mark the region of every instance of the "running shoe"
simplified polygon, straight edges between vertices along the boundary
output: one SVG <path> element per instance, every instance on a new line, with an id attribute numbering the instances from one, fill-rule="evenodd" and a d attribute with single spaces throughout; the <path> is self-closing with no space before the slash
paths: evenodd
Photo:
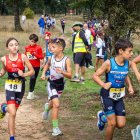
<path id="1" fill-rule="evenodd" d="M 0 115 L 0 119 L 4 118 L 5 114 L 6 114 L 6 110 L 7 104 L 6 103 L 2 103 L 1 106 Z"/>
<path id="2" fill-rule="evenodd" d="M 42 119 L 47 120 L 49 115 L 49 113 L 48 109 L 49 103 L 46 103 L 45 105 L 45 109 L 43 113 L 42 114 Z"/>
<path id="3" fill-rule="evenodd" d="M 58 128 L 53 128 L 52 136 L 56 136 L 63 135 L 62 131 L 57 127 Z"/>
<path id="4" fill-rule="evenodd" d="M 140 125 L 137 125 L 136 130 L 136 136 L 137 140 L 140 140 Z"/>
<path id="5" fill-rule="evenodd" d="M 71 82 L 80 82 L 80 79 L 76 76 L 74 76 L 71 80 Z"/>
<path id="6" fill-rule="evenodd" d="M 103 111 L 98 111 L 97 115 L 98 119 L 97 126 L 101 132 L 103 130 L 105 126 L 105 124 L 107 121 L 106 117 Z"/>
<path id="7" fill-rule="evenodd" d="M 133 140 L 138 140 L 136 137 L 136 132 L 137 130 L 136 129 L 132 129 L 131 132 Z"/>

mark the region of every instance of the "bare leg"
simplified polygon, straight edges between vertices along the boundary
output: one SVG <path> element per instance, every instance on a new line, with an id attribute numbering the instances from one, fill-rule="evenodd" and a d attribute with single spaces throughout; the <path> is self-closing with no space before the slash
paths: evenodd
<path id="1" fill-rule="evenodd" d="M 15 134 L 15 123 L 16 113 L 16 109 L 15 104 L 9 104 L 8 107 L 9 118 L 8 119 L 8 125 L 10 136 L 14 136 Z"/>
<path id="2" fill-rule="evenodd" d="M 113 139 L 113 135 L 116 125 L 116 116 L 117 115 L 113 114 L 109 116 L 107 116 L 107 120 L 108 124 L 106 130 L 106 131 L 105 134 L 106 132 L 105 140 L 112 140 Z"/>

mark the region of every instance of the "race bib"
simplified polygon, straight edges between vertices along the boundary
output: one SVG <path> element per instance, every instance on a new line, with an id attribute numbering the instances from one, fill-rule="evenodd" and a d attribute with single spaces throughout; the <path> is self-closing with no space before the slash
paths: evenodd
<path id="1" fill-rule="evenodd" d="M 121 88 L 110 88 L 109 95 L 109 97 L 115 100 L 117 100 L 125 96 L 125 87 Z"/>
<path id="2" fill-rule="evenodd" d="M 26 54 L 29 60 L 32 60 L 37 58 L 29 52 L 26 53 Z"/>
<path id="3" fill-rule="evenodd" d="M 22 86 L 22 82 L 20 81 L 10 80 L 6 80 L 5 83 L 5 90 L 17 92 L 21 92 Z"/>

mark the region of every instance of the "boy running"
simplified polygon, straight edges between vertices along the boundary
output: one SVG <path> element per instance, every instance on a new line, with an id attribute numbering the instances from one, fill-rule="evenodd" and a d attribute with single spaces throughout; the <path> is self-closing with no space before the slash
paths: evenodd
<path id="1" fill-rule="evenodd" d="M 52 108 L 52 119 L 53 131 L 52 135 L 55 136 L 62 135 L 62 133 L 58 126 L 58 115 L 60 103 L 59 98 L 62 93 L 62 92 L 64 89 L 64 77 L 71 79 L 72 76 L 71 65 L 70 59 L 66 56 L 65 57 L 63 52 L 66 45 L 64 40 L 60 38 L 56 38 L 52 40 L 51 48 L 52 52 L 54 55 L 48 61 L 44 67 L 41 78 L 43 80 L 45 80 L 45 74 L 48 69 L 50 69 L 50 76 L 48 80 L 48 84 L 47 86 L 49 103 L 46 103 L 45 105 L 45 109 L 43 113 L 43 119 L 47 119 L 48 117 L 49 112 Z"/>
<path id="2" fill-rule="evenodd" d="M 126 120 L 125 106 L 124 105 L 123 98 L 125 95 L 125 81 L 128 86 L 128 90 L 130 94 L 133 94 L 134 93 L 133 88 L 131 84 L 130 80 L 128 76 L 129 66 L 130 65 L 129 60 L 131 57 L 133 53 L 132 50 L 133 46 L 131 42 L 125 39 L 120 39 L 115 43 L 116 56 L 104 62 L 100 68 L 93 74 L 93 77 L 94 81 L 102 87 L 100 94 L 101 98 L 101 101 L 103 106 L 104 112 L 100 111 L 99 113 L 98 111 L 98 122 L 97 124 L 100 130 L 103 130 L 106 122 L 104 118 L 103 118 L 105 113 L 107 120 L 107 126 L 106 131 L 105 140 L 112 140 L 113 138 L 113 134 L 116 127 L 118 128 L 122 128 L 125 126 Z M 104 74 L 105 72 L 106 74 L 106 80 L 104 83 L 101 79 L 100 76 Z"/>
<path id="3" fill-rule="evenodd" d="M 31 34 L 29 37 L 30 45 L 26 46 L 25 49 L 25 53 L 28 58 L 34 69 L 35 73 L 34 75 L 30 77 L 29 88 L 29 92 L 27 98 L 28 99 L 30 100 L 35 98 L 34 91 L 35 86 L 37 77 L 38 77 L 39 72 L 40 68 L 40 60 L 44 58 L 41 46 L 40 46 L 37 44 L 36 44 L 38 40 L 38 36 L 35 34 Z"/>
<path id="4" fill-rule="evenodd" d="M 19 106 L 24 95 L 25 89 L 25 77 L 30 76 L 31 76 L 35 73 L 34 72 L 33 68 L 25 54 L 22 54 L 18 53 L 19 48 L 19 44 L 17 40 L 14 38 L 9 38 L 7 41 L 6 45 L 7 49 L 9 52 L 10 53 L 6 55 L 1 58 L 2 65 L 2 69 L 0 71 L 0 77 L 2 77 L 6 72 L 8 73 L 8 77 L 6 81 L 5 82 L 5 87 L 7 104 L 3 103 L 1 106 L 1 110 L 4 114 L 7 112 L 9 113 L 8 124 L 10 139 L 11 140 L 15 140 L 14 136 L 15 134 L 15 123 L 16 113 Z M 28 72 L 25 72 L 25 65 L 27 66 L 28 70 Z"/>

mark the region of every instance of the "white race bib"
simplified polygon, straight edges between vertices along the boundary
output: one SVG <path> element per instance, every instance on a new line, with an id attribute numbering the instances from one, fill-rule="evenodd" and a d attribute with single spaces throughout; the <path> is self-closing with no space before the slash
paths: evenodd
<path id="1" fill-rule="evenodd" d="M 6 80 L 5 83 L 5 90 L 17 92 L 21 92 L 22 86 L 22 82 L 20 81 L 10 80 Z"/>
<path id="2" fill-rule="evenodd" d="M 31 60 L 38 59 L 36 57 L 29 52 L 26 53 L 29 60 Z"/>
<path id="3" fill-rule="evenodd" d="M 109 95 L 109 97 L 115 100 L 117 100 L 125 96 L 125 87 L 121 88 L 110 88 Z"/>

